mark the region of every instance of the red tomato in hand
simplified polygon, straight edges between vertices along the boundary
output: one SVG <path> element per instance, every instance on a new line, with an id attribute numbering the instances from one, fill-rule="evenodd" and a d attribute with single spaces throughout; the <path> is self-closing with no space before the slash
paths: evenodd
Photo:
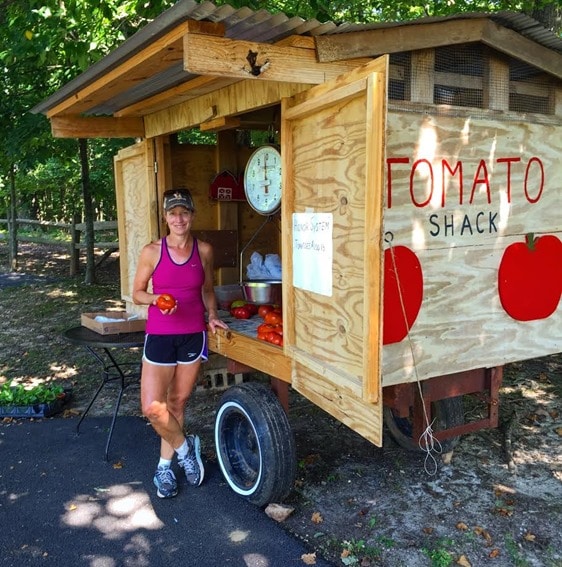
<path id="1" fill-rule="evenodd" d="M 173 309 L 176 305 L 176 301 L 174 297 L 170 294 L 164 293 L 159 296 L 156 301 L 157 307 L 162 310 L 168 310 Z"/>

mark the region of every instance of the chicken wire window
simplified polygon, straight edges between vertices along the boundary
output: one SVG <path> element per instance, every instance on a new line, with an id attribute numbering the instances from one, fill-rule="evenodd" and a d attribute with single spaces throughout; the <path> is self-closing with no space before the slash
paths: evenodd
<path id="1" fill-rule="evenodd" d="M 474 44 L 447 46 L 425 51 L 425 65 L 416 65 L 415 53 L 396 53 L 390 55 L 389 99 L 396 102 L 421 102 L 412 96 L 412 85 L 426 83 L 427 97 L 426 104 L 433 104 L 450 113 L 451 109 L 457 107 L 465 107 L 475 109 L 518 112 L 516 113 L 554 114 L 553 91 L 551 80 L 544 72 L 521 61 L 497 53 L 483 45 Z M 432 69 L 427 67 L 427 59 L 433 57 Z"/>

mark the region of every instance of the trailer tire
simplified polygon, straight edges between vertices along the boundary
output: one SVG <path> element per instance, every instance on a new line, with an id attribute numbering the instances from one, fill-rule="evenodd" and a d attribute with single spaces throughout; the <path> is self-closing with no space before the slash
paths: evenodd
<path id="1" fill-rule="evenodd" d="M 219 466 L 226 481 L 235 492 L 252 503 L 261 507 L 273 502 L 281 502 L 290 492 L 293 486 L 296 474 L 296 452 L 294 439 L 286 413 L 270 388 L 261 383 L 246 383 L 229 388 L 223 395 L 219 403 L 215 424 L 215 442 Z"/>
<path id="2" fill-rule="evenodd" d="M 435 420 L 432 427 L 433 431 L 438 431 L 464 424 L 464 413 L 463 396 L 449 398 L 432 402 L 432 408 L 433 416 Z M 422 450 L 417 439 L 412 439 L 412 424 L 410 418 L 406 418 L 398 417 L 390 407 L 384 407 L 384 421 L 391 435 L 400 446 L 408 450 L 418 451 Z M 447 453 L 453 450 L 461 436 L 456 436 L 439 442 L 443 453 Z"/>

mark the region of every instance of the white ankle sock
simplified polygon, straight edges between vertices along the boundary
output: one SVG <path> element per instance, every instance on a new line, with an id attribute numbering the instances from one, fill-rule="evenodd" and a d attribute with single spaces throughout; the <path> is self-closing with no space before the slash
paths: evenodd
<path id="1" fill-rule="evenodd" d="M 170 468 L 172 461 L 168 459 L 165 459 L 161 457 L 159 460 L 158 467 L 169 468 Z"/>
<path id="2" fill-rule="evenodd" d="M 188 448 L 187 440 L 184 439 L 184 441 L 181 446 L 175 449 L 176 452 L 179 458 L 184 458 L 187 456 L 189 447 Z"/>

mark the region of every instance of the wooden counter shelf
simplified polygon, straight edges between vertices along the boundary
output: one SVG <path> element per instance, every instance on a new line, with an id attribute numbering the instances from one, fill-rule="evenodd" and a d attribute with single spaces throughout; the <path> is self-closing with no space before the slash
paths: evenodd
<path id="1" fill-rule="evenodd" d="M 221 311 L 220 318 L 230 326 L 228 330 L 219 329 L 215 335 L 208 333 L 209 350 L 226 357 L 229 361 L 243 365 L 251 369 L 266 373 L 287 383 L 291 383 L 291 360 L 284 353 L 281 347 L 257 339 L 257 328 L 263 321 L 257 317 L 247 320 L 239 320 L 226 315 Z"/>

